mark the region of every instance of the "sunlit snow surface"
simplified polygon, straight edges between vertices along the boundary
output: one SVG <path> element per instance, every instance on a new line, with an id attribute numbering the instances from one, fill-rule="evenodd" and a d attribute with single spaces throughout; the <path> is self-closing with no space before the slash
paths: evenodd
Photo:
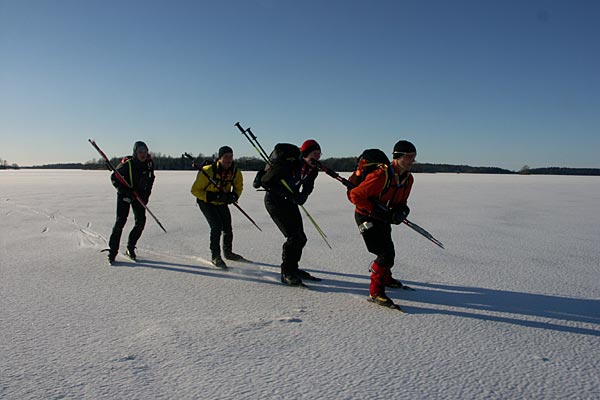
<path id="1" fill-rule="evenodd" d="M 408 312 L 404 314 L 367 303 L 369 255 L 354 224 L 353 209 L 341 184 L 322 173 L 305 207 L 320 225 L 334 249 L 330 251 L 308 220 L 304 219 L 308 242 L 300 265 L 323 280 L 306 289 L 286 287 L 278 282 L 282 237 L 263 207 L 263 194 L 251 188 L 252 173 L 244 173 L 246 188 L 238 204 L 263 228 L 261 233 L 233 207 L 234 250 L 255 263 L 230 262 L 230 271 L 217 270 L 209 264 L 208 226 L 189 191 L 196 173 L 159 171 L 149 206 L 169 232 L 164 234 L 150 216 L 138 247 L 139 262 L 134 264 L 120 255 L 117 266 L 107 266 L 104 249 L 113 224 L 116 198 L 107 171 L 0 171 L 0 399 L 116 398 L 223 399 L 380 399 L 384 398 L 461 399 L 598 399 L 600 390 L 600 177 L 584 177 L 415 174 L 409 219 L 428 230 L 447 247 L 444 251 L 404 225 L 393 228 L 397 256 L 394 274 L 417 291 L 388 290 L 388 295 Z M 133 221 L 131 216 L 123 236 L 122 250 Z"/>

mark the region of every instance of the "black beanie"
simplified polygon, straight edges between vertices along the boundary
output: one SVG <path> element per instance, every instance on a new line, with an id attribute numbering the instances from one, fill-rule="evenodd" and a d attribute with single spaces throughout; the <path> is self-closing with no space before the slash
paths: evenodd
<path id="1" fill-rule="evenodd" d="M 402 157 L 404 154 L 409 153 L 415 153 L 417 152 L 416 148 L 411 142 L 404 140 L 400 140 L 394 145 L 393 152 L 393 157 L 394 159 Z"/>
<path id="2" fill-rule="evenodd" d="M 218 158 L 221 158 L 224 154 L 229 153 L 233 153 L 233 151 L 231 147 L 227 146 L 221 146 L 223 147 L 219 148 L 218 154 Z"/>
<path id="3" fill-rule="evenodd" d="M 133 154 L 135 155 L 140 148 L 145 148 L 147 152 L 148 150 L 148 146 L 142 141 L 137 141 L 134 143 L 133 150 Z"/>

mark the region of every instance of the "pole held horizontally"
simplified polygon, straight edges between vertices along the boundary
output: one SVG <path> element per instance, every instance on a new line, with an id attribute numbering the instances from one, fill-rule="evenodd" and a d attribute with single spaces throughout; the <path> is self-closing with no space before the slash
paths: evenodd
<path id="1" fill-rule="evenodd" d="M 426 230 L 418 225 L 412 222 L 405 218 L 402 222 L 412 229 L 426 238 L 442 249 L 445 249 L 443 244 L 432 235 Z M 328 175 L 339 181 L 349 189 L 357 187 L 348 180 L 342 177 L 336 172 L 328 168 L 324 165 L 318 161 L 312 160 L 317 164 L 318 168 L 322 170 Z M 378 205 L 387 209 L 387 207 L 382 203 L 378 202 Z"/>
<path id="2" fill-rule="evenodd" d="M 106 155 L 99 147 L 93 139 L 87 139 L 90 143 L 97 151 L 105 161 L 105 165 L 114 173 L 116 178 L 120 183 L 129 188 L 133 189 L 120 173 L 118 173 L 116 169 L 112 164 L 109 159 Z M 162 230 L 166 233 L 168 232 L 166 230 L 161 223 L 151 210 L 147 206 L 145 202 L 144 202 L 136 191 L 133 191 L 133 194 L 136 200 L 144 207 L 157 223 Z"/>
<path id="3" fill-rule="evenodd" d="M 263 147 L 259 144 L 257 137 L 253 133 L 250 128 L 244 129 L 238 121 L 234 126 L 236 126 L 251 144 L 267 164 L 272 165 L 266 152 Z M 312 224 L 323 239 L 329 248 L 333 249 L 327 239 L 327 236 L 303 205 L 299 205 L 309 219 Z M 294 193 L 290 186 L 282 178 L 281 183 L 290 193 Z"/>

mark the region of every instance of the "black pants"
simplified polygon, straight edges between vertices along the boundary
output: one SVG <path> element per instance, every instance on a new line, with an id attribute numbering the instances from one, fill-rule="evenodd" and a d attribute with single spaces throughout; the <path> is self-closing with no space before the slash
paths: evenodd
<path id="1" fill-rule="evenodd" d="M 369 252 L 377 256 L 376 260 L 379 265 L 391 268 L 394 264 L 395 254 L 394 244 L 391 237 L 391 225 L 387 223 L 367 217 L 355 212 L 355 220 L 358 226 L 364 222 L 369 221 L 373 223 L 372 227 L 361 234 Z"/>
<path id="2" fill-rule="evenodd" d="M 120 246 L 120 241 L 123 229 L 127 221 L 129 213 L 130 207 L 133 211 L 135 224 L 130 233 L 128 239 L 127 248 L 134 248 L 142 234 L 146 221 L 145 208 L 135 199 L 130 203 L 123 200 L 123 196 L 119 193 L 117 196 L 116 219 L 109 241 L 110 252 L 113 256 L 117 254 Z"/>
<path id="3" fill-rule="evenodd" d="M 286 239 L 283 245 L 281 271 L 285 274 L 294 274 L 299 268 L 298 264 L 301 258 L 303 248 L 306 245 L 307 239 L 303 229 L 303 222 L 298 206 L 278 195 L 267 192 L 264 199 L 265 206 L 267 211 Z"/>
<path id="4" fill-rule="evenodd" d="M 198 199 L 197 202 L 210 227 L 210 245 L 211 257 L 214 258 L 221 255 L 220 246 L 220 240 L 221 234 L 223 231 L 223 250 L 226 254 L 232 252 L 233 235 L 230 210 L 228 206 L 224 204 L 220 205 L 216 205 L 205 202 Z"/>

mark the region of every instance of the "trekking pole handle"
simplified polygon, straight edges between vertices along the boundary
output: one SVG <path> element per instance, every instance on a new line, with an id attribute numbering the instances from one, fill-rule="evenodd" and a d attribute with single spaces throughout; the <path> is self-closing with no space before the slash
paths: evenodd
<path id="1" fill-rule="evenodd" d="M 251 130 L 251 128 L 247 128 L 246 130 L 254 141 L 258 140 L 257 139 L 257 137 L 255 136 Z"/>
<path id="2" fill-rule="evenodd" d="M 235 124 L 233 125 L 236 126 L 241 132 L 243 134 L 247 131 L 245 130 L 241 127 L 241 126 L 239 122 L 238 122 Z"/>

